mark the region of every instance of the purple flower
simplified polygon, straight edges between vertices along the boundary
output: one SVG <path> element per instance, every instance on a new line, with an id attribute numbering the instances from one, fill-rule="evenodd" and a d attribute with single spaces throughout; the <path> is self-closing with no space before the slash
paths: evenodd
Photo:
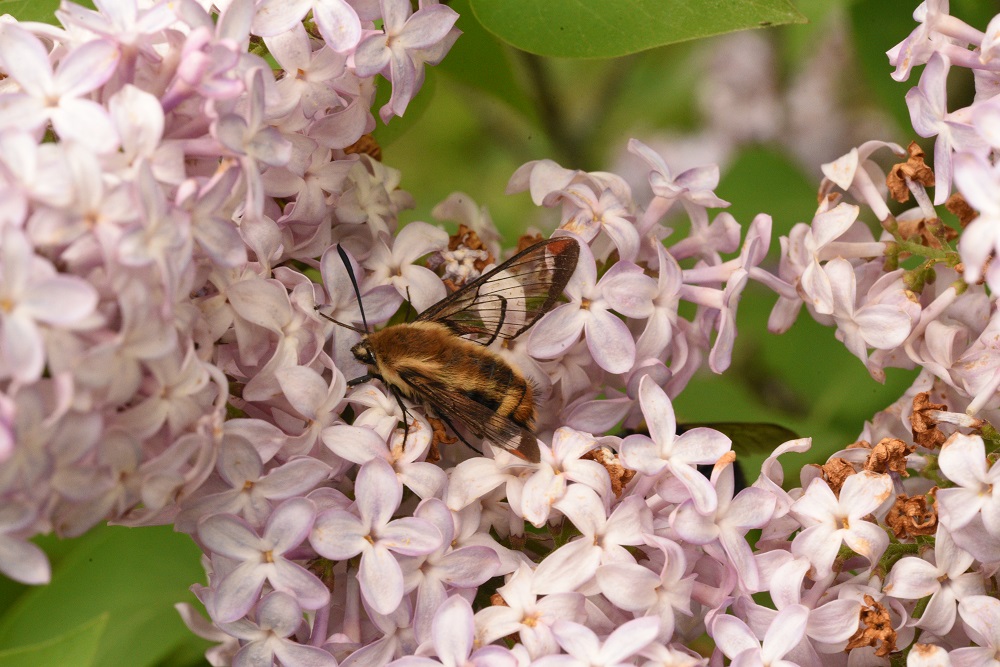
<path id="1" fill-rule="evenodd" d="M 885 220 L 890 213 L 883 194 L 879 188 L 881 184 L 873 180 L 872 172 L 884 178 L 878 165 L 869 156 L 881 148 L 889 148 L 897 158 L 906 157 L 906 152 L 902 147 L 895 143 L 872 140 L 865 142 L 834 161 L 821 166 L 825 178 L 824 185 L 829 182 L 852 194 L 858 200 L 868 205 L 880 220 Z"/>
<path id="2" fill-rule="evenodd" d="M 363 464 L 375 458 L 379 458 L 389 463 L 403 484 L 423 499 L 434 497 L 446 484 L 446 474 L 439 466 L 423 461 L 431 443 L 431 428 L 425 421 L 414 419 L 409 426 L 409 432 L 404 443 L 403 433 L 396 428 L 391 435 L 392 448 L 380 434 L 370 428 L 337 424 L 324 429 L 322 435 L 323 443 L 332 451 L 343 459 L 359 464 Z"/>
<path id="3" fill-rule="evenodd" d="M 257 601 L 265 580 L 276 590 L 285 592 L 294 597 L 304 609 L 318 609 L 329 602 L 329 591 L 319 578 L 288 558 L 287 554 L 303 543 L 312 528 L 315 514 L 314 504 L 305 498 L 293 498 L 276 507 L 259 536 L 255 530 L 243 520 L 232 515 L 219 514 L 206 517 L 198 526 L 198 537 L 208 551 L 237 562 L 215 585 L 208 611 L 219 624 L 233 622 L 247 614 Z"/>
<path id="4" fill-rule="evenodd" d="M 627 203 L 623 201 L 609 188 L 597 193 L 590 187 L 582 183 L 578 183 L 567 186 L 563 193 L 563 220 L 560 229 L 573 233 L 589 243 L 603 230 L 618 249 L 620 260 L 634 262 L 638 254 L 640 239 Z"/>
<path id="5" fill-rule="evenodd" d="M 847 260 L 838 258 L 829 261 L 823 268 L 829 280 L 833 302 L 832 315 L 837 325 L 837 337 L 843 341 L 848 350 L 864 362 L 875 379 L 882 377 L 882 372 L 868 357 L 868 347 L 884 350 L 892 349 L 902 344 L 910 334 L 912 324 L 919 312 L 919 306 L 909 298 L 902 279 L 902 272 L 887 273 L 869 290 L 862 302 L 858 304 L 855 269 Z"/>
<path id="6" fill-rule="evenodd" d="M 36 514 L 30 506 L 21 503 L 5 502 L 0 507 L 0 573 L 14 580 L 26 584 L 33 585 L 49 583 L 51 576 L 51 568 L 46 555 L 38 546 L 24 539 L 19 533 L 33 524 L 37 518 Z"/>
<path id="7" fill-rule="evenodd" d="M 404 299 L 409 300 L 417 311 L 421 312 L 445 297 L 446 291 L 441 279 L 428 268 L 415 264 L 423 256 L 447 246 L 448 236 L 443 230 L 423 222 L 415 222 L 404 227 L 393 241 L 391 249 L 385 240 L 379 239 L 375 244 L 365 266 L 372 272 L 369 279 L 373 285 L 392 285 L 399 295 L 396 306 Z"/>
<path id="8" fill-rule="evenodd" d="M 477 638 L 482 646 L 514 633 L 518 633 L 521 642 L 532 658 L 555 652 L 558 648 L 551 626 L 559 620 L 583 622 L 586 617 L 585 608 L 585 598 L 580 593 L 572 592 L 555 593 L 539 598 L 533 589 L 534 574 L 528 565 L 523 565 L 497 592 L 505 602 L 505 606 L 490 606 L 478 612 L 475 616 Z"/>
<path id="9" fill-rule="evenodd" d="M 301 22 L 296 21 L 286 30 L 264 37 L 269 51 L 286 74 L 275 85 L 285 105 L 291 108 L 298 107 L 305 118 L 312 119 L 329 108 L 337 106 L 340 102 L 338 91 L 331 85 L 346 73 L 346 56 L 327 46 L 314 51 L 308 34 Z M 286 1 L 284 7 L 295 4 Z M 261 9 L 259 5 L 257 17 L 261 16 Z"/>
<path id="10" fill-rule="evenodd" d="M 959 602 L 959 612 L 968 634 L 976 646 L 955 649 L 949 654 L 953 665 L 957 667 L 972 667 L 976 665 L 986 665 L 997 662 L 997 654 L 1000 649 L 1000 601 L 995 597 L 982 595 L 968 597 Z"/>
<path id="11" fill-rule="evenodd" d="M 814 479 L 800 499 L 793 504 L 791 512 L 806 527 L 792 541 L 792 554 L 809 559 L 815 569 L 817 577 L 826 576 L 830 571 L 842 543 L 875 564 L 888 545 L 888 537 L 885 531 L 876 524 L 865 520 L 866 516 L 878 509 L 884 502 L 892 497 L 892 483 L 889 476 L 864 471 L 847 477 L 838 498 L 822 478 Z"/>
<path id="12" fill-rule="evenodd" d="M 613 604 L 621 609 L 638 614 L 658 617 L 660 621 L 658 639 L 664 642 L 670 641 L 674 633 L 676 611 L 690 616 L 692 595 L 696 574 L 686 574 L 687 560 L 680 545 L 670 540 L 652 535 L 645 535 L 646 543 L 659 549 L 663 561 L 658 573 L 638 563 L 618 562 L 605 564 L 598 568 L 595 579 L 602 594 Z"/>
<path id="13" fill-rule="evenodd" d="M 646 322 L 646 326 L 636 342 L 636 359 L 641 360 L 658 357 L 670 345 L 677 326 L 678 308 L 682 286 L 682 271 L 674 256 L 663 245 L 658 243 L 656 249 L 658 261 L 657 282 L 657 289 L 652 301 L 652 311 Z"/>
<path id="14" fill-rule="evenodd" d="M 431 619 L 445 600 L 449 589 L 474 589 L 495 575 L 501 563 L 496 552 L 488 546 L 474 546 L 456 547 L 455 542 L 455 522 L 452 511 L 448 509 L 442 501 L 434 498 L 422 502 L 414 513 L 415 517 L 430 521 L 442 535 L 441 544 L 433 551 L 423 556 L 417 556 L 403 562 L 405 590 L 418 589 L 414 615 L 414 626 L 418 639 L 425 639 L 429 635 Z"/>
<path id="15" fill-rule="evenodd" d="M 1000 196 L 1000 167 L 991 164 L 983 155 L 964 152 L 954 155 L 954 179 L 956 187 L 979 214 L 963 232 L 959 240 L 958 247 L 965 266 L 964 279 L 972 284 L 981 279 L 985 271 L 986 279 L 992 290 L 1000 287 L 1000 270 L 996 262 L 988 262 L 989 257 L 1000 248 Z"/>
<path id="16" fill-rule="evenodd" d="M 708 480 L 697 471 L 696 466 L 702 464 L 713 464 L 730 449 L 731 440 L 723 434 L 708 428 L 692 428 L 680 436 L 676 436 L 676 422 L 672 405 L 666 394 L 649 376 L 644 376 L 639 385 L 640 402 L 650 435 L 630 435 L 622 442 L 621 457 L 623 463 L 628 467 L 648 475 L 656 476 L 667 470 L 686 487 L 698 512 L 709 513 L 715 511 L 718 505 L 715 489 Z"/>
<path id="17" fill-rule="evenodd" d="M 163 29 L 167 27 L 177 19 L 172 6 L 167 3 L 159 3 L 140 10 L 136 0 L 95 0 L 94 4 L 100 11 L 95 11 L 73 3 L 62 4 L 55 14 L 62 24 L 68 27 L 78 27 L 131 48 L 123 49 L 125 58 L 136 56 L 138 51 L 142 51 L 144 55 L 153 56 L 157 53 L 152 46 L 152 37 L 158 37 Z M 130 66 L 135 67 L 134 61 Z"/>
<path id="18" fill-rule="evenodd" d="M 213 133 L 222 146 L 240 159 L 247 184 L 247 203 L 251 214 L 259 216 L 263 213 L 264 195 L 260 173 L 261 165 L 282 166 L 288 163 L 292 154 L 292 144 L 276 129 L 265 122 L 265 84 L 262 71 L 256 68 L 248 77 L 247 85 L 248 99 L 244 113 L 229 113 L 221 116 L 214 125 Z"/>
<path id="19" fill-rule="evenodd" d="M 148 373 L 141 393 L 134 398 L 132 406 L 122 412 L 116 421 L 118 427 L 131 430 L 138 437 L 150 437 L 166 424 L 171 434 L 178 434 L 204 414 L 211 404 L 216 389 L 210 382 L 209 366 L 199 359 L 192 344 L 187 350 L 179 349 L 164 357 L 146 361 Z"/>
<path id="20" fill-rule="evenodd" d="M 626 622 L 618 627 L 602 643 L 592 630 L 584 625 L 568 621 L 559 621 L 553 625 L 553 633 L 559 644 L 568 655 L 551 655 L 542 657 L 532 663 L 537 667 L 615 667 L 628 664 L 628 659 L 644 650 L 657 636 L 659 623 L 656 617 L 643 617 Z"/>
<path id="21" fill-rule="evenodd" d="M 485 646 L 473 651 L 475 632 L 474 618 L 471 606 L 464 598 L 456 595 L 449 598 L 438 607 L 432 623 L 430 646 L 439 660 L 435 660 L 421 656 L 406 656 L 390 663 L 390 667 L 515 667 L 518 663 L 515 657 L 505 648 L 497 646 Z"/>
<path id="22" fill-rule="evenodd" d="M 3 229 L 0 239 L 0 300 L 5 305 L 0 310 L 0 377 L 13 378 L 22 382 L 33 382 L 42 375 L 46 355 L 41 326 L 66 327 L 81 323 L 93 313 L 98 301 L 97 293 L 90 283 L 76 276 L 58 274 L 48 261 L 36 255 L 30 243 L 21 230 L 8 226 Z"/>
<path id="23" fill-rule="evenodd" d="M 244 619 L 229 623 L 222 623 L 220 627 L 229 634 L 241 640 L 243 644 L 232 660 L 233 667 L 255 667 L 272 663 L 276 658 L 282 665 L 308 667 L 337 667 L 337 661 L 331 654 L 318 647 L 305 645 L 297 641 L 293 636 L 303 625 L 302 609 L 295 597 L 279 591 L 274 591 L 263 597 L 257 605 L 254 615 L 257 623 Z"/>
<path id="24" fill-rule="evenodd" d="M 968 524 L 979 513 L 988 532 L 995 536 L 1000 536 L 1000 462 L 988 465 L 983 441 L 980 436 L 955 433 L 943 444 L 938 461 L 941 471 L 955 486 L 937 491 L 941 522 L 951 531 L 959 530 Z"/>
<path id="25" fill-rule="evenodd" d="M 826 587 L 822 583 L 812 590 L 805 590 L 805 576 L 812 566 L 805 558 L 788 560 L 768 573 L 769 580 L 763 584 L 771 595 L 775 609 L 755 604 L 750 597 L 739 597 L 734 606 L 734 610 L 758 636 L 767 632 L 787 609 L 806 608 L 807 614 L 803 641 L 785 654 L 800 665 L 819 664 L 822 660 L 818 652 L 827 653 L 843 649 L 859 625 L 860 600 L 848 596 L 838 599 L 817 594 Z M 787 552 L 780 552 L 780 557 L 772 560 L 778 562 L 788 556 Z M 775 564 L 764 560 L 766 566 Z"/>
<path id="26" fill-rule="evenodd" d="M 744 489 L 734 497 L 734 482 L 733 463 L 721 467 L 717 464 L 712 476 L 716 489 L 718 504 L 714 512 L 703 514 L 696 510 L 692 501 L 687 501 L 677 508 L 671 519 L 671 526 L 681 538 L 693 544 L 704 545 L 708 553 L 716 553 L 716 559 L 727 560 L 740 577 L 743 584 L 748 590 L 759 590 L 759 577 L 757 565 L 745 536 L 749 530 L 763 527 L 771 518 L 776 504 L 776 498 L 764 489 L 751 487 Z M 716 552 L 718 546 L 722 547 L 723 555 Z"/>
<path id="27" fill-rule="evenodd" d="M 786 279 L 792 278 L 799 287 L 803 297 L 819 314 L 833 313 L 832 285 L 820 262 L 836 257 L 840 254 L 835 243 L 854 224 L 860 210 L 857 206 L 842 203 L 833 208 L 817 213 L 810 225 L 799 223 L 792 229 L 782 250 L 782 277 Z"/>
<path id="28" fill-rule="evenodd" d="M 390 465 L 381 458 L 373 458 L 361 467 L 355 483 L 356 504 L 358 516 L 340 509 L 325 510 L 319 514 L 309 539 L 317 553 L 333 560 L 345 560 L 361 554 L 358 576 L 362 594 L 372 609 L 381 614 L 390 614 L 400 605 L 404 592 L 403 575 L 399 564 L 391 552 L 412 556 L 428 554 L 441 544 L 441 533 L 432 523 L 424 519 L 409 517 L 391 520 L 402 498 L 402 487 Z"/>
<path id="29" fill-rule="evenodd" d="M 656 283 L 637 266 L 628 262 L 618 262 L 598 280 L 595 260 L 588 245 L 581 243 L 580 257 L 576 269 L 565 290 L 571 302 L 559 306 L 544 316 L 533 328 L 530 334 L 529 349 L 533 355 L 543 358 L 551 358 L 566 352 L 584 332 L 592 356 L 600 367 L 612 373 L 624 373 L 630 369 L 635 359 L 635 342 L 625 323 L 611 313 L 612 309 L 629 317 L 646 318 L 652 311 L 652 299 L 656 292 Z"/>
<path id="30" fill-rule="evenodd" d="M 565 515 L 583 535 L 556 549 L 545 557 L 535 571 L 534 591 L 541 593 L 567 592 L 575 590 L 592 578 L 600 565 L 613 562 L 635 562 L 625 547 L 643 544 L 646 535 L 653 532 L 652 513 L 639 496 L 627 496 L 608 516 L 603 502 L 591 488 L 581 484 L 573 484 L 554 506 Z"/>
<path id="31" fill-rule="evenodd" d="M 965 66 L 973 68 L 977 65 L 974 54 L 960 44 L 956 44 L 954 40 L 963 41 L 972 45 L 978 45 L 984 38 L 984 34 L 949 14 L 948 0 L 925 0 L 914 10 L 913 17 L 919 24 L 905 39 L 887 52 L 890 64 L 894 65 L 896 69 L 891 76 L 898 81 L 906 81 L 913 67 L 925 64 L 936 54 L 949 55 L 955 58 Z"/>
<path id="32" fill-rule="evenodd" d="M 569 483 L 575 482 L 587 485 L 603 497 L 608 497 L 611 492 L 610 484 L 607 473 L 603 466 L 595 461 L 580 459 L 583 455 L 597 447 L 599 442 L 591 436 L 564 427 L 556 430 L 553 436 L 551 448 L 541 447 L 541 461 L 536 470 L 524 483 L 521 502 L 523 517 L 537 527 L 541 527 L 547 521 L 552 505 L 563 496 Z"/>
<path id="33" fill-rule="evenodd" d="M 382 11 L 384 33 L 371 35 L 359 43 L 354 55 L 356 73 L 362 77 L 369 77 L 379 73 L 385 74 L 392 83 L 392 94 L 389 102 L 379 111 L 384 123 L 394 116 L 402 116 L 409 102 L 419 89 L 423 81 L 423 59 L 418 53 L 432 49 L 445 39 L 458 17 L 457 13 L 448 6 L 435 4 L 423 7 L 411 15 L 411 7 L 408 0 L 379 0 Z"/>
<path id="34" fill-rule="evenodd" d="M 648 207 L 639 226 L 640 235 L 645 236 L 656 223 L 676 202 L 680 201 L 691 218 L 694 235 L 700 235 L 704 238 L 708 223 L 707 208 L 724 208 L 730 203 L 717 197 L 713 192 L 719 183 L 720 173 L 717 165 L 711 165 L 689 169 L 674 177 L 664 159 L 652 149 L 634 138 L 629 140 L 628 150 L 641 159 L 651 168 L 648 179 L 655 197 Z"/>
<path id="35" fill-rule="evenodd" d="M 743 621 L 734 616 L 720 614 L 710 623 L 709 634 L 714 640 L 719 650 L 732 660 L 732 664 L 742 667 L 749 667 L 758 665 L 772 667 L 798 667 L 797 663 L 782 659 L 803 639 L 809 610 L 801 605 L 792 605 L 779 613 L 768 627 L 762 643 Z"/>
<path id="36" fill-rule="evenodd" d="M 967 116 L 959 112 L 949 113 L 947 109 L 946 81 L 950 65 L 947 57 L 935 53 L 930 58 L 921 76 L 919 86 L 908 91 L 906 99 L 914 129 L 922 137 L 937 137 L 934 147 L 935 165 L 935 205 L 941 205 L 946 201 L 950 193 L 952 177 L 952 152 L 958 150 L 972 150 L 982 148 L 985 144 L 968 121 Z"/>
<path id="37" fill-rule="evenodd" d="M 255 34 L 267 37 L 291 31 L 296 24 L 300 24 L 310 10 L 324 40 L 335 52 L 348 52 L 357 45 L 362 35 L 362 26 L 356 10 L 345 0 L 264 0 L 256 7 L 252 28 Z"/>
<path id="38" fill-rule="evenodd" d="M 61 139 L 76 141 L 96 152 L 105 153 L 114 150 L 118 144 L 118 138 L 105 107 L 84 96 L 103 85 L 113 74 L 119 63 L 119 48 L 111 41 L 97 40 L 87 42 L 65 53 L 54 72 L 48 54 L 39 39 L 15 23 L 5 21 L 0 28 L 0 58 L 9 77 L 20 86 L 21 92 L 8 92 L 0 95 L 0 128 L 15 127 L 31 132 L 41 131 L 49 121 Z"/>
<path id="39" fill-rule="evenodd" d="M 973 556 L 957 546 L 946 529 L 940 524 L 935 536 L 933 563 L 918 557 L 905 557 L 896 562 L 886 578 L 883 593 L 899 598 L 916 600 L 930 596 L 930 600 L 916 625 L 938 636 L 943 636 L 950 632 L 957 617 L 957 603 L 968 597 L 985 593 L 983 579 L 978 572 L 966 572 L 975 560 Z"/>
<path id="40" fill-rule="evenodd" d="M 272 511 L 272 501 L 280 501 L 307 493 L 330 474 L 330 467 L 324 463 L 311 457 L 297 457 L 265 472 L 263 462 L 256 448 L 242 437 L 230 437 L 222 444 L 216 468 L 222 481 L 230 487 L 226 490 L 209 494 L 185 505 L 181 515 L 175 521 L 176 529 L 183 531 L 193 531 L 195 521 L 210 514 L 235 514 L 245 519 L 254 527 L 262 526 Z"/>

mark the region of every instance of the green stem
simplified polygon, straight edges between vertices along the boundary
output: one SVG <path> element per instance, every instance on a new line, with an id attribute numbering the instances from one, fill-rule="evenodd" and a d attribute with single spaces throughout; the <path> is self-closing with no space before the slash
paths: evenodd
<path id="1" fill-rule="evenodd" d="M 957 263 L 957 256 L 954 250 L 936 249 L 921 244 L 903 240 L 897 238 L 896 243 L 900 252 L 905 252 L 915 256 L 923 257 L 934 260 L 948 263 L 950 267 L 953 266 L 952 260 Z"/>
<path id="2" fill-rule="evenodd" d="M 557 100 L 558 96 L 543 59 L 533 54 L 521 53 L 533 92 L 530 97 L 536 105 L 539 118 L 552 143 L 566 158 L 573 168 L 587 169 L 586 159 L 580 144 L 569 130 L 569 122 Z"/>

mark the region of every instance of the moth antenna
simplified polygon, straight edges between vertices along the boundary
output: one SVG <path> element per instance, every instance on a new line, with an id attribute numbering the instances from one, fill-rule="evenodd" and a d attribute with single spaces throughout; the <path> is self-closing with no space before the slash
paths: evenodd
<path id="1" fill-rule="evenodd" d="M 361 316 L 365 331 L 360 333 L 367 333 L 369 329 L 364 311 L 359 288 L 352 266 L 346 253 L 338 242 L 337 247 L 338 253 L 341 258 L 350 279 L 355 292 Z"/>
<path id="2" fill-rule="evenodd" d="M 362 335 L 368 334 L 368 331 L 352 325 L 347 324 L 335 319 L 319 310 L 320 306 L 316 306 L 317 311 L 319 315 L 332 322 L 342 327 L 353 331 Z"/>

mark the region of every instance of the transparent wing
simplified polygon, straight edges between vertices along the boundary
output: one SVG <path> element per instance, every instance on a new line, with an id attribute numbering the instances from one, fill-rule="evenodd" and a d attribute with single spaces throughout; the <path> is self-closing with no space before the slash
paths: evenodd
<path id="1" fill-rule="evenodd" d="M 557 237 L 533 245 L 432 306 L 418 317 L 416 321 L 433 321 L 445 325 L 455 334 L 484 345 L 490 345 L 496 338 L 513 339 L 520 335 L 553 307 L 575 270 L 579 253 L 578 241 L 569 237 Z"/>
<path id="2" fill-rule="evenodd" d="M 538 462 L 540 457 L 536 437 L 531 431 L 514 421 L 497 413 L 495 409 L 479 402 L 470 394 L 418 373 L 404 372 L 399 377 L 413 389 L 416 394 L 441 415 L 450 421 L 460 423 L 476 436 L 508 450 L 531 462 Z"/>

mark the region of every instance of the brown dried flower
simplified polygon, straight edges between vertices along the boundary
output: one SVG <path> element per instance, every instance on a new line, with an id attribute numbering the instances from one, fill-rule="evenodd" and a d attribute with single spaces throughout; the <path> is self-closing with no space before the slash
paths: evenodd
<path id="1" fill-rule="evenodd" d="M 617 498 L 621 497 L 624 488 L 635 475 L 635 471 L 625 469 L 618 458 L 611 449 L 602 446 L 583 455 L 581 458 L 595 461 L 602 465 L 608 472 L 610 478 L 612 490 Z"/>
<path id="2" fill-rule="evenodd" d="M 929 505 L 925 496 L 908 496 L 904 494 L 898 494 L 896 500 L 886 517 L 886 523 L 897 537 L 902 540 L 921 535 L 932 535 L 936 532 L 937 524 L 937 514 L 935 505 Z"/>
<path id="3" fill-rule="evenodd" d="M 906 444 L 901 440 L 893 438 L 884 438 L 873 447 L 864 465 L 864 469 L 879 473 L 896 472 L 905 477 L 909 475 L 906 470 L 906 456 L 914 450 L 915 446 Z"/>
<path id="4" fill-rule="evenodd" d="M 947 405 L 930 402 L 929 392 L 922 392 L 915 396 L 913 402 L 913 408 L 910 419 L 911 426 L 914 442 L 927 449 L 937 449 L 946 441 L 946 436 L 938 427 L 938 422 L 930 415 L 930 411 L 942 411 L 947 410 Z"/>
<path id="5" fill-rule="evenodd" d="M 835 457 L 828 460 L 826 464 L 822 465 L 823 476 L 835 494 L 839 495 L 841 487 L 846 479 L 857 472 L 849 461 L 839 457 Z"/>
<path id="6" fill-rule="evenodd" d="M 381 147 L 372 134 L 364 134 L 356 142 L 343 149 L 346 154 L 364 154 L 368 155 L 377 161 L 382 161 L 382 151 Z"/>
<path id="7" fill-rule="evenodd" d="M 929 187 L 935 184 L 934 174 L 930 167 L 925 164 L 924 159 L 925 153 L 916 142 L 911 142 L 907 149 L 909 156 L 906 162 L 896 164 L 890 170 L 886 180 L 889 192 L 893 199 L 901 203 L 907 202 L 911 196 L 906 181 L 909 180 Z"/>
<path id="8" fill-rule="evenodd" d="M 865 595 L 864 600 L 865 605 L 861 608 L 859 629 L 851 638 L 846 648 L 847 651 L 863 647 L 876 647 L 875 653 L 876 657 L 886 657 L 896 651 L 896 633 L 893 627 L 888 610 L 870 595 Z"/>
<path id="9" fill-rule="evenodd" d="M 959 219 L 960 225 L 964 228 L 973 220 L 978 216 L 978 212 L 969 205 L 961 193 L 956 192 L 951 195 L 945 203 L 945 208 Z"/>

